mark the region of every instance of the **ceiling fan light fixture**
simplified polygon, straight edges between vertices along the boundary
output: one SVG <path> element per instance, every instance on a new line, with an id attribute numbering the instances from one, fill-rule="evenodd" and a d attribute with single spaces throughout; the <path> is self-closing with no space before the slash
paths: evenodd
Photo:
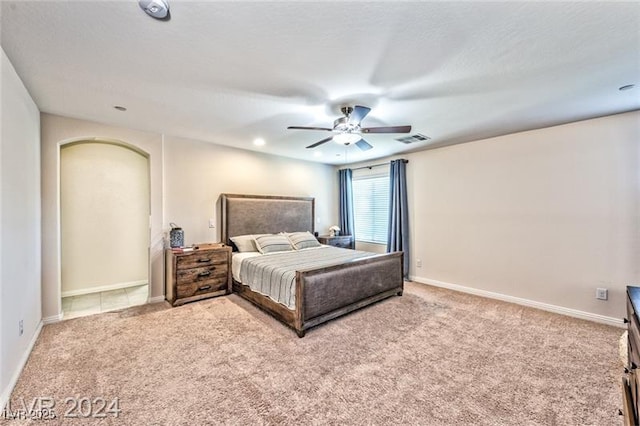
<path id="1" fill-rule="evenodd" d="M 356 105 L 353 107 L 342 107 L 341 110 L 344 116 L 335 120 L 332 127 L 298 126 L 288 126 L 287 129 L 300 130 L 329 131 L 336 135 L 327 137 L 306 147 L 308 149 L 312 149 L 331 141 L 346 146 L 354 144 L 364 152 L 374 147 L 363 139 L 361 134 L 370 133 L 377 134 L 400 133 L 408 133 L 412 130 L 410 125 L 400 126 L 361 127 L 361 122 L 367 115 L 372 110 L 368 107 Z"/>
<path id="2" fill-rule="evenodd" d="M 361 139 L 360 135 L 356 133 L 340 133 L 333 136 L 333 141 L 339 144 L 347 145 L 350 144 L 357 142 Z"/>

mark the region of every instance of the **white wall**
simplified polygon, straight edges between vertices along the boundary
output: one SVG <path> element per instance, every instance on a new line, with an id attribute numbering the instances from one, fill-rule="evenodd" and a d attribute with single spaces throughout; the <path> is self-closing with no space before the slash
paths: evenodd
<path id="1" fill-rule="evenodd" d="M 61 150 L 60 186 L 61 190 L 61 237 L 62 295 L 75 295 L 138 284 L 146 284 L 148 280 L 149 214 L 149 175 L 148 158 L 135 150 L 120 145 L 90 142 L 81 142 L 63 146 Z"/>
<path id="2" fill-rule="evenodd" d="M 1 79 L 0 136 L 0 295 L 0 409 L 4 406 L 26 360 L 41 326 L 41 305 L 40 300 L 41 284 L 40 201 L 40 118 L 38 109 L 16 73 L 8 58 L 2 49 L 0 69 Z M 24 333 L 20 337 L 18 324 L 21 319 L 24 323 Z"/>
<path id="3" fill-rule="evenodd" d="M 416 280 L 446 285 L 451 284 L 614 318 L 622 318 L 625 313 L 625 285 L 640 283 L 640 187 L 640 112 L 637 111 L 406 155 L 408 171 L 412 256 L 410 274 Z M 597 286 L 609 288 L 609 301 L 601 301 L 594 299 Z M 423 267 L 416 268 L 417 259 L 423 260 Z"/>
<path id="4" fill-rule="evenodd" d="M 332 224 L 337 222 L 337 173 L 332 166 L 296 160 L 181 138 L 166 136 L 165 141 L 165 172 L 166 198 L 165 202 L 166 224 L 174 222 L 183 228 L 185 235 L 185 244 L 220 241 L 220 193 L 226 193 L 265 195 L 309 196 L 315 197 L 316 220 L 316 230 L 325 230 Z M 210 229 L 207 224 L 210 218 L 215 219 L 216 229 Z"/>
<path id="5" fill-rule="evenodd" d="M 398 156 L 372 162 L 377 163 L 401 157 L 407 159 L 411 257 L 410 275 L 414 280 L 525 303 L 581 316 L 613 323 L 625 315 L 625 285 L 640 284 L 640 111 L 627 113 Z M 609 301 L 595 300 L 596 287 L 609 288 Z M 368 163 L 350 164 L 353 169 Z M 415 266 L 418 259 L 422 261 L 422 268 Z"/>

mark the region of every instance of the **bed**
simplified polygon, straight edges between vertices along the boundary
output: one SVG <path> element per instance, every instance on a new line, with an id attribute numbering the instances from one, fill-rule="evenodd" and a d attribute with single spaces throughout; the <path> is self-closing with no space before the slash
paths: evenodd
<path id="1" fill-rule="evenodd" d="M 304 337 L 306 330 L 345 314 L 372 304 L 394 295 L 401 296 L 403 291 L 403 252 L 380 254 L 367 253 L 363 255 L 357 253 L 346 260 L 338 261 L 318 267 L 305 266 L 295 270 L 291 289 L 293 303 L 287 306 L 233 278 L 233 288 L 235 292 L 293 329 L 299 337 Z M 230 194 L 221 194 L 222 241 L 233 246 L 231 238 L 236 236 L 286 233 L 314 231 L 315 212 L 314 197 L 265 196 Z M 347 252 L 352 250 L 333 248 Z"/>

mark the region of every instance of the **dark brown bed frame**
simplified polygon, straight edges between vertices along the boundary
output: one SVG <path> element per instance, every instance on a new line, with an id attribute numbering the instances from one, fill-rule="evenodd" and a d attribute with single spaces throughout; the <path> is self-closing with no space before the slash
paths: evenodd
<path id="1" fill-rule="evenodd" d="M 262 294 L 253 291 L 247 286 L 233 280 L 233 290 L 242 297 L 250 301 L 296 331 L 298 337 L 304 337 L 306 330 L 337 317 L 394 295 L 403 295 L 403 252 L 374 255 L 345 263 L 320 268 L 297 271 L 295 287 L 296 307 L 292 310 Z M 240 235 L 305 231 L 314 232 L 314 198 L 306 197 L 298 197 L 221 194 L 222 217 L 222 241 L 231 245 L 230 237 Z"/>

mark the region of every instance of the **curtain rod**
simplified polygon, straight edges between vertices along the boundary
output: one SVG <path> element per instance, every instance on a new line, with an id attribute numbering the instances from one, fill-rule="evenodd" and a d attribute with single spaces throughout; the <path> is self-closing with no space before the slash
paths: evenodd
<path id="1" fill-rule="evenodd" d="M 381 163 L 368 166 L 364 166 L 356 168 L 351 169 L 353 170 L 368 169 L 375 167 L 377 167 L 382 166 L 390 164 L 390 162 L 384 162 L 386 163 Z M 405 164 L 409 162 L 409 160 L 403 159 L 402 160 Z"/>

